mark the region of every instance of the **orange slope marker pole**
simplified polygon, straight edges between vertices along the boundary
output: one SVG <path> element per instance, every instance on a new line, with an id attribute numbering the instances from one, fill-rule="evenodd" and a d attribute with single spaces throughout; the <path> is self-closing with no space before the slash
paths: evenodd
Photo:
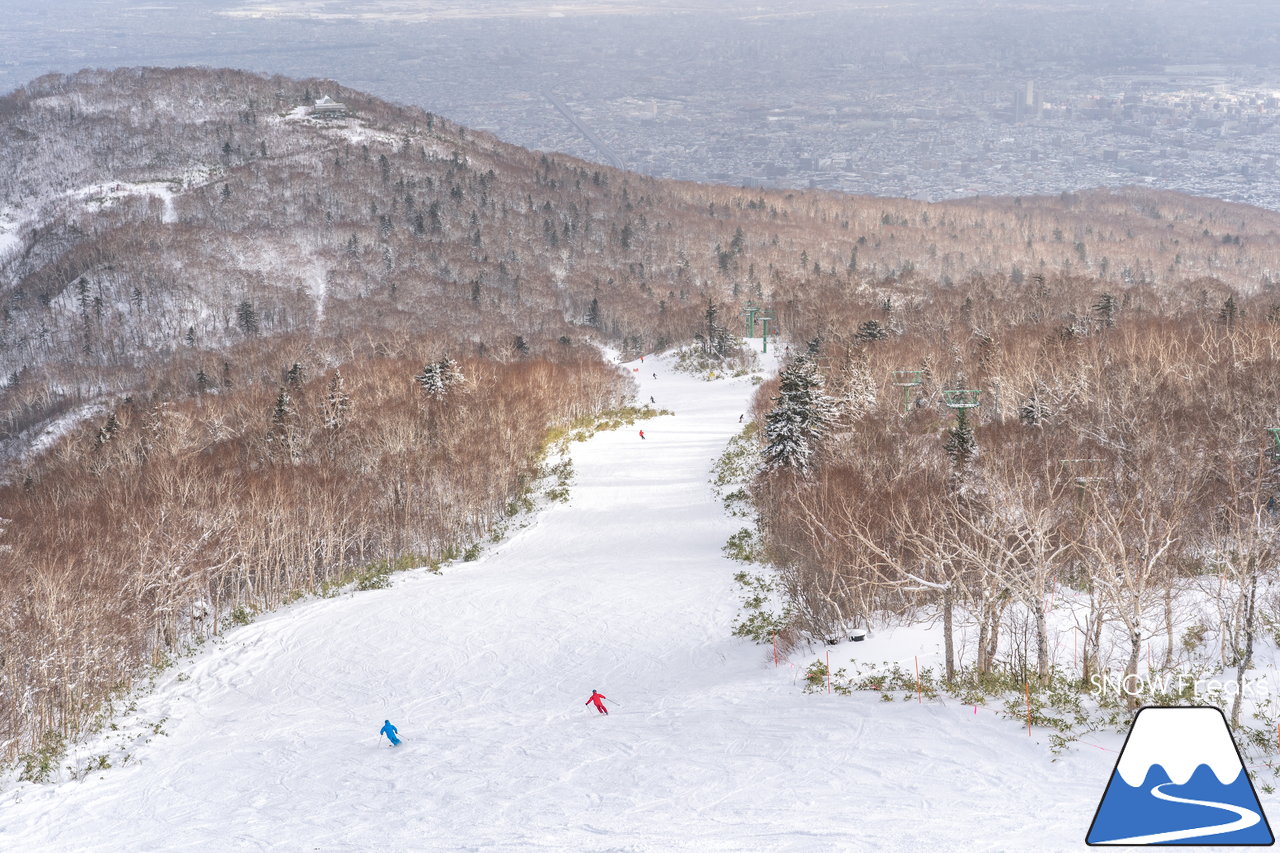
<path id="1" fill-rule="evenodd" d="M 830 654 L 829 649 L 826 654 L 826 658 L 827 680 L 828 694 L 831 695 L 831 677 L 830 658 Z"/>
<path id="2" fill-rule="evenodd" d="M 915 666 L 917 685 L 918 703 L 922 705 L 922 697 L 921 684 L 919 676 L 919 671 L 918 656 L 915 656 Z"/>
<path id="3" fill-rule="evenodd" d="M 1024 682 L 1026 690 L 1027 716 L 1027 720 L 1028 736 L 1031 737 L 1031 710 L 1029 694 L 1029 682 Z"/>

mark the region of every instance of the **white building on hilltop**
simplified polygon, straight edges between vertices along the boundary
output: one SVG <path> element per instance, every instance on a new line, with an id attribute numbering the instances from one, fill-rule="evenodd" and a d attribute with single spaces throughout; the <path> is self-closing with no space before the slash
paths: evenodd
<path id="1" fill-rule="evenodd" d="M 327 96 L 322 96 L 315 101 L 310 111 L 310 115 L 319 117 L 340 116 L 345 116 L 349 112 L 345 104 L 333 100 Z"/>

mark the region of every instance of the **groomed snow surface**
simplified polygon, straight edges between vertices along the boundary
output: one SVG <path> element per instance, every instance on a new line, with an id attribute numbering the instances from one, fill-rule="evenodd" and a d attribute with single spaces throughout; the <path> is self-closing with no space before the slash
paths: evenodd
<path id="1" fill-rule="evenodd" d="M 1084 747 L 1053 763 L 1046 732 L 1028 733 L 989 710 L 943 701 L 882 702 L 877 695 L 803 695 L 789 660 L 775 669 L 769 651 L 730 636 L 740 597 L 721 547 L 741 523 L 725 517 L 708 484 L 709 467 L 735 433 L 754 388 L 747 378 L 707 381 L 671 372 L 664 360 L 649 358 L 638 367 L 639 397 L 676 412 L 572 446 L 575 475 L 569 503 L 549 505 L 531 524 L 471 563 L 398 575 L 390 589 L 301 603 L 228 633 L 224 641 L 166 672 L 137 710 L 167 731 L 137 746 L 128 765 L 48 785 L 22 784 L 0 795 L 0 849 L 18 851 L 671 851 L 1080 851 L 1117 753 Z M 939 632 L 918 630 L 835 648 L 831 661 L 904 659 L 936 649 Z M 398 726 L 404 744 L 393 749 L 377 733 L 386 718 Z M 607 717 L 584 705 L 593 688 L 609 696 Z M 792 661 L 800 667 L 826 651 L 799 650 Z M 1097 742 L 1118 750 L 1119 736 Z"/>

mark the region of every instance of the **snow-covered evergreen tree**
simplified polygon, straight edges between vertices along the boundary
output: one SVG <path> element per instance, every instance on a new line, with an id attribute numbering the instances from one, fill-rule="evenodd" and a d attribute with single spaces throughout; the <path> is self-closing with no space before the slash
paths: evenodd
<path id="1" fill-rule="evenodd" d="M 885 339 L 889 337 L 889 332 L 878 320 L 870 319 L 861 324 L 855 336 L 858 340 L 866 342 L 872 342 Z"/>
<path id="2" fill-rule="evenodd" d="M 824 393 L 824 381 L 813 358 L 806 354 L 794 359 L 780 375 L 780 386 L 773 410 L 766 416 L 765 435 L 765 465 L 771 470 L 783 467 L 791 468 L 803 474 L 810 470 L 813 454 L 834 418 L 835 408 L 834 401 Z"/>
<path id="3" fill-rule="evenodd" d="M 285 387 L 281 385 L 272 413 L 270 430 L 266 438 L 269 451 L 278 458 L 286 458 L 296 463 L 299 457 L 296 411 L 292 400 Z"/>
<path id="4" fill-rule="evenodd" d="M 329 383 L 325 404 L 325 421 L 324 425 L 326 429 L 335 430 L 344 426 L 347 420 L 351 406 L 351 401 L 345 390 L 344 381 L 340 371 L 335 371 Z"/>
<path id="5" fill-rule="evenodd" d="M 1033 390 L 1029 396 L 1023 403 L 1019 410 L 1019 418 L 1024 425 L 1031 427 L 1041 427 L 1049 417 L 1049 409 L 1047 405 L 1041 398 L 1037 390 Z"/>
<path id="6" fill-rule="evenodd" d="M 421 373 L 414 378 L 428 397 L 439 398 L 445 394 L 445 386 L 438 362 L 427 364 Z"/>
<path id="7" fill-rule="evenodd" d="M 283 425 L 292 413 L 291 399 L 284 388 L 281 387 L 276 401 L 272 416 L 272 422 L 273 426 Z"/>
<path id="8" fill-rule="evenodd" d="M 1229 329 L 1233 329 L 1240 312 L 1236 301 L 1234 298 L 1234 294 L 1230 294 L 1224 303 L 1219 313 L 1219 321 L 1225 325 Z"/>
<path id="9" fill-rule="evenodd" d="M 1110 293 L 1103 293 L 1091 308 L 1100 318 L 1106 328 L 1112 328 L 1115 324 L 1115 315 L 1119 306 L 1118 301 L 1114 295 Z"/>
<path id="10" fill-rule="evenodd" d="M 120 426 L 118 421 L 114 412 L 108 414 L 106 422 L 99 430 L 95 440 L 95 449 L 100 448 L 111 440 L 119 430 Z"/>
<path id="11" fill-rule="evenodd" d="M 969 423 L 968 416 L 968 409 L 960 407 L 957 411 L 957 425 L 949 430 L 944 445 L 944 449 L 957 469 L 964 469 L 978 454 L 979 450 L 975 435 Z"/>
<path id="12" fill-rule="evenodd" d="M 464 379 L 464 375 L 456 362 L 448 357 L 437 362 L 427 364 L 421 373 L 414 377 L 428 397 L 435 399 L 443 398 L 450 388 L 462 383 Z"/>
<path id="13" fill-rule="evenodd" d="M 248 335 L 258 335 L 260 328 L 258 316 L 251 302 L 247 300 L 243 300 L 238 305 L 236 310 L 238 326 Z"/>

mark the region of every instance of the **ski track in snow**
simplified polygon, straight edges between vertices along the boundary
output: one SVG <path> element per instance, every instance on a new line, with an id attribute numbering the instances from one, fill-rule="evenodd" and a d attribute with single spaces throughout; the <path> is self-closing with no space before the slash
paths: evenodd
<path id="1" fill-rule="evenodd" d="M 1008 721 L 952 703 L 881 702 L 879 696 L 803 696 L 787 663 L 775 670 L 767 650 L 729 636 L 740 598 L 721 547 L 741 521 L 724 517 L 708 483 L 709 467 L 735 432 L 754 388 L 746 378 L 709 382 L 673 373 L 663 359 L 638 365 L 639 397 L 676 412 L 572 446 L 575 475 L 568 504 L 555 504 L 476 562 L 398 575 L 392 588 L 296 605 L 229 633 L 222 643 L 168 672 L 140 705 L 170 733 L 136 748 L 132 763 L 74 782 L 19 786 L 0 795 L 0 849 L 29 851 L 296 850 L 351 851 L 796 851 L 1079 850 L 1115 758 L 1089 750 L 1052 764 L 1049 750 Z M 399 726 L 402 745 L 391 749 L 377 732 L 386 718 Z M 607 718 L 584 705 L 593 687 L 609 696 Z M 876 652 L 874 637 L 858 651 Z"/>
<path id="2" fill-rule="evenodd" d="M 67 190 L 34 201 L 26 208 L 7 208 L 0 211 L 0 261 L 8 254 L 21 251 L 26 246 L 22 233 L 24 229 L 47 218 L 63 216 L 62 212 L 52 208 L 70 198 L 86 208 L 95 203 L 101 209 L 129 196 L 144 195 L 160 198 L 162 205 L 161 222 L 171 224 L 178 222 L 175 197 L 181 190 L 172 181 L 158 180 L 146 182 L 108 181 Z"/>

